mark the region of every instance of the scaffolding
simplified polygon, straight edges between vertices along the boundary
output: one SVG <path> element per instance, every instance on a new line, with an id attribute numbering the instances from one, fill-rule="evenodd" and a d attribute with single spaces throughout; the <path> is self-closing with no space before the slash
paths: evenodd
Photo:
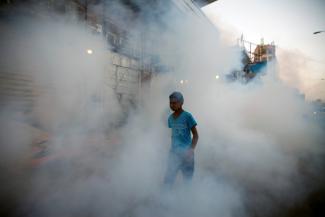
<path id="1" fill-rule="evenodd" d="M 246 64 L 251 63 L 256 63 L 266 61 L 270 61 L 274 59 L 276 54 L 275 51 L 275 45 L 273 41 L 269 44 L 264 44 L 264 40 L 262 37 L 260 44 L 258 44 L 248 41 L 244 39 L 243 34 L 239 40 L 238 38 L 238 45 L 244 53 L 248 56 L 249 60 L 250 61 Z"/>

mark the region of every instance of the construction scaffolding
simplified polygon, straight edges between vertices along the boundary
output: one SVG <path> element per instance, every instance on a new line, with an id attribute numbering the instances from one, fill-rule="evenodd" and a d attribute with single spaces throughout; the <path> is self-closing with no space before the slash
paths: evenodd
<path id="1" fill-rule="evenodd" d="M 268 62 L 270 62 L 276 59 L 276 50 L 274 42 L 268 44 L 264 44 L 264 39 L 261 39 L 260 44 L 253 43 L 244 39 L 243 34 L 240 39 L 237 40 L 237 46 L 242 54 L 242 61 L 243 69 L 239 70 L 235 70 L 230 73 L 227 77 L 229 81 L 234 81 L 239 80 L 244 83 L 246 83 L 254 78 L 259 73 L 263 72 Z"/>

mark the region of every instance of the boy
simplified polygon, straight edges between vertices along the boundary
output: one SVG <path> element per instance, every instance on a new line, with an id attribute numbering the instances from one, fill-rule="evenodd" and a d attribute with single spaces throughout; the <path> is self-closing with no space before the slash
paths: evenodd
<path id="1" fill-rule="evenodd" d="M 176 177 L 179 170 L 181 170 L 183 176 L 186 181 L 190 181 L 192 179 L 194 171 L 194 150 L 197 144 L 198 140 L 198 133 L 196 127 L 197 123 L 196 122 L 190 113 L 183 110 L 182 107 L 184 100 L 183 95 L 179 92 L 173 92 L 169 97 L 171 110 L 175 112 L 168 117 L 168 127 L 172 129 L 172 138 L 171 147 L 168 160 L 167 170 L 164 181 L 165 185 L 170 186 L 174 183 Z M 191 131 L 194 137 L 191 140 Z"/>

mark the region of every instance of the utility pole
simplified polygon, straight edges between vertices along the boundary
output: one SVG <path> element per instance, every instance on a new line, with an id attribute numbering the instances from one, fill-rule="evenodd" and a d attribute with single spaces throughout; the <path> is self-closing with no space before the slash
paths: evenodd
<path id="1" fill-rule="evenodd" d="M 85 21 L 87 21 L 88 17 L 87 18 L 88 8 L 88 0 L 85 0 L 85 4 L 84 2 L 85 6 L 84 4 L 85 14 Z"/>

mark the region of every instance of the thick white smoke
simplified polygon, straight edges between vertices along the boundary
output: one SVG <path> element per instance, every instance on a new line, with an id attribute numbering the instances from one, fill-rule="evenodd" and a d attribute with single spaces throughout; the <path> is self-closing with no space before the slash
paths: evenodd
<path id="1" fill-rule="evenodd" d="M 279 78 L 290 87 L 297 88 L 300 92 L 306 96 L 307 100 L 311 101 L 312 100 L 323 99 L 323 94 L 325 90 L 324 79 L 322 78 L 324 73 L 324 63 L 314 59 L 308 57 L 301 52 L 297 51 L 282 49 L 278 49 L 277 54 L 280 69 L 279 72 Z"/>
<path id="2" fill-rule="evenodd" d="M 10 104 L 3 114 L 1 133 L 1 157 L 7 176 L 4 180 L 7 195 L 13 195 L 14 214 L 25 216 L 181 216 L 274 216 L 300 199 L 310 191 L 318 187 L 324 154 L 322 130 L 308 118 L 310 108 L 296 92 L 278 80 L 276 63 L 269 64 L 265 76 L 245 85 L 238 83 L 227 83 L 223 78 L 230 71 L 241 67 L 241 54 L 239 50 L 225 46 L 217 29 L 205 20 L 194 15 L 178 14 L 173 11 L 162 17 L 170 29 L 165 29 L 154 23 L 149 26 L 152 35 L 160 39 L 152 50 L 170 69 L 169 73 L 154 76 L 151 81 L 150 92 L 144 94 L 142 103 L 136 110 L 131 111 L 126 123 L 118 128 L 112 124 L 124 116 L 112 90 L 103 85 L 108 67 L 107 45 L 101 37 L 88 33 L 83 24 L 67 18 L 41 22 L 32 20 L 24 25 L 14 25 L 5 28 L 12 42 L 3 46 L 8 50 L 13 49 L 11 57 L 2 63 L 7 70 L 29 72 L 38 84 L 53 88 L 50 94 L 39 94 L 37 105 L 33 111 L 33 120 L 38 120 L 42 130 L 51 132 L 49 146 L 60 158 L 35 169 L 26 168 L 29 161 L 26 154 L 35 134 L 40 134 L 37 129 L 19 127 L 17 121 L 4 116 L 10 111 Z M 169 112 L 168 94 L 179 89 L 185 96 L 184 109 L 192 113 L 198 122 L 199 142 L 195 152 L 196 164 L 194 179 L 190 186 L 184 185 L 180 175 L 171 191 L 166 191 L 162 184 L 165 171 L 168 151 L 170 144 L 170 133 L 166 123 Z M 87 54 L 87 49 L 93 49 L 93 55 Z M 21 43 L 25 47 L 15 46 Z M 10 158 L 3 158 L 10 153 Z M 30 49 L 34 55 L 29 55 Z"/>

